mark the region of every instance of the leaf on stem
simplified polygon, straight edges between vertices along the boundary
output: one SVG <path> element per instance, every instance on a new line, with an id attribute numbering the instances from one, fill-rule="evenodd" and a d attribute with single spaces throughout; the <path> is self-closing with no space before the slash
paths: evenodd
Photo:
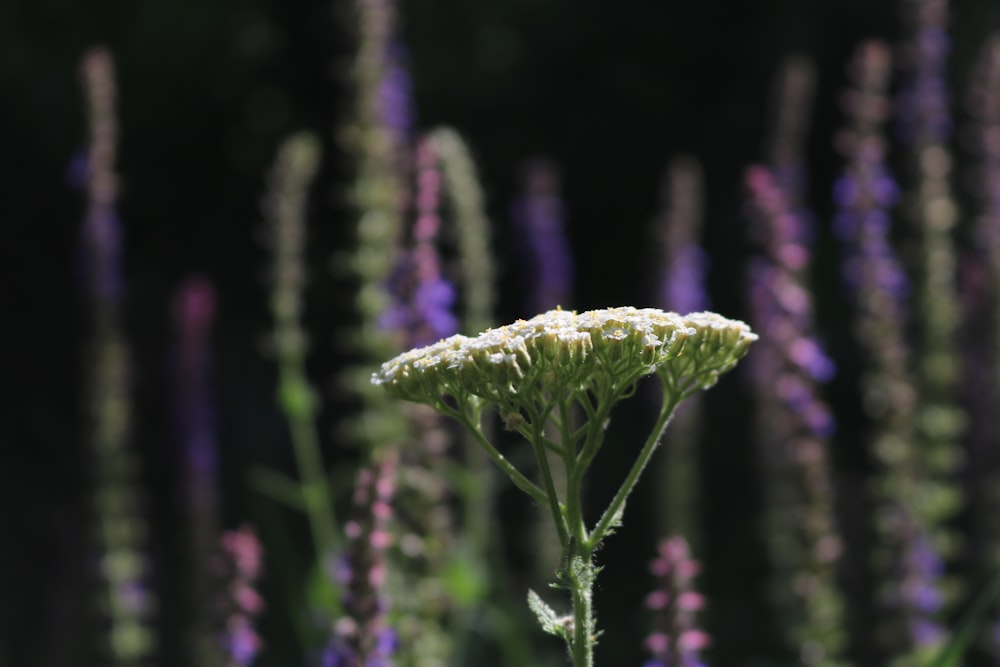
<path id="1" fill-rule="evenodd" d="M 565 625 L 556 614 L 554 610 L 545 603 L 535 591 L 529 589 L 528 594 L 528 605 L 535 615 L 544 631 L 549 634 L 562 637 L 565 637 Z"/>

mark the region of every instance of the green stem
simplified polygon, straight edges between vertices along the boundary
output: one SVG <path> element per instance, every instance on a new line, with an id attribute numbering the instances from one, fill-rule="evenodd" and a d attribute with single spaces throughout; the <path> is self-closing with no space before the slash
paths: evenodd
<path id="1" fill-rule="evenodd" d="M 589 465 L 603 441 L 605 424 L 614 401 L 614 399 L 600 402 L 597 409 L 587 421 L 587 435 L 583 445 L 578 453 L 574 448 L 567 447 L 564 459 L 567 467 L 567 512 L 571 530 L 577 542 L 582 545 L 588 541 L 587 532 L 582 510 L 583 478 Z"/>
<path id="2" fill-rule="evenodd" d="M 288 419 L 295 461 L 301 480 L 301 493 L 316 552 L 318 567 L 322 567 L 323 559 L 331 554 L 337 542 L 335 530 L 336 522 L 332 507 L 332 499 L 320 453 L 318 440 L 315 430 L 315 417 L 311 402 L 311 391 L 305 379 L 301 355 L 287 352 L 280 357 L 281 384 L 285 411 Z"/>
<path id="3" fill-rule="evenodd" d="M 537 502 L 544 507 L 548 508 L 550 504 L 548 496 L 544 491 L 526 477 L 495 448 L 483 434 L 479 426 L 478 421 L 474 421 L 463 411 L 456 410 L 444 404 L 437 406 L 439 410 L 459 421 L 472 433 L 476 442 L 486 453 L 511 479 L 515 486 L 527 493 Z"/>
<path id="4" fill-rule="evenodd" d="M 593 667 L 593 648 L 596 632 L 593 608 L 593 587 L 595 574 L 592 562 L 592 550 L 583 545 L 578 545 L 571 559 L 571 572 L 573 619 L 574 617 L 573 636 L 570 645 L 571 658 L 574 667 Z"/>
<path id="5" fill-rule="evenodd" d="M 567 472 L 567 495 L 566 502 L 568 527 L 576 544 L 582 544 L 586 539 L 586 528 L 582 514 L 582 486 L 583 468 L 577 465 L 576 456 L 571 448 L 567 448 L 564 460 Z"/>
<path id="6" fill-rule="evenodd" d="M 534 449 L 543 478 L 550 505 L 550 509 L 557 529 L 561 547 L 565 551 L 569 541 L 568 530 L 556 489 L 551 471 L 542 433 L 543 425 L 535 421 L 532 426 L 533 436 L 530 440 Z"/>
<path id="7" fill-rule="evenodd" d="M 638 457 L 629 472 L 627 477 L 590 535 L 587 542 L 587 547 L 592 550 L 599 544 L 617 521 L 626 500 L 630 494 L 660 441 L 673 413 L 674 409 L 679 401 L 671 387 L 664 386 L 662 403 L 660 413 L 657 420 Z"/>
<path id="8" fill-rule="evenodd" d="M 609 417 L 610 411 L 614 404 L 618 401 L 619 397 L 611 393 L 606 400 L 602 400 L 596 412 L 588 418 L 587 429 L 587 436 L 583 446 L 575 460 L 583 465 L 579 466 L 585 470 L 593 459 L 599 449 L 604 437 L 606 423 Z"/>

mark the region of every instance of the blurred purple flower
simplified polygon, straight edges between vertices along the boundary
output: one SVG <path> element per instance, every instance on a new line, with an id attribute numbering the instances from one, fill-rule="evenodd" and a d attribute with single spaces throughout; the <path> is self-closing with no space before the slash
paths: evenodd
<path id="1" fill-rule="evenodd" d="M 324 667 L 392 667 L 392 657 L 398 649 L 395 630 L 388 624 L 388 600 L 385 594 L 386 553 L 394 538 L 390 531 L 393 514 L 392 504 L 396 491 L 396 455 L 390 451 L 381 455 L 381 461 L 359 470 L 353 496 L 354 516 L 343 528 L 348 541 L 347 552 L 333 562 L 334 577 L 342 586 L 344 615 L 334 623 L 332 638 L 323 657 Z"/>
<path id="2" fill-rule="evenodd" d="M 709 265 L 708 255 L 697 245 L 692 243 L 681 247 L 673 253 L 669 267 L 664 278 L 664 304 L 667 309 L 683 314 L 706 310 L 711 306 L 705 289 L 705 280 Z"/>
<path id="3" fill-rule="evenodd" d="M 827 450 L 836 422 L 821 394 L 821 385 L 832 377 L 836 368 L 816 338 L 812 295 L 809 288 L 811 221 L 793 206 L 793 198 L 784 192 L 769 168 L 755 167 L 747 171 L 748 208 L 761 251 L 748 267 L 752 326 L 760 333 L 760 345 L 749 354 L 758 404 L 758 421 L 770 489 L 771 556 L 775 564 L 775 577 L 787 582 L 781 596 L 782 612 L 795 621 L 789 632 L 798 639 L 793 647 L 805 661 L 827 660 L 824 664 L 842 664 L 843 636 L 842 602 L 836 580 L 836 564 L 841 548 L 833 511 L 832 482 Z"/>
<path id="4" fill-rule="evenodd" d="M 565 234 L 566 208 L 560 196 L 560 182 L 558 173 L 554 166 L 547 161 L 539 159 L 529 162 L 524 168 L 522 193 L 511 206 L 511 213 L 517 238 L 520 240 L 523 250 L 528 297 L 526 307 L 531 314 L 570 303 L 574 272 L 571 251 Z"/>
<path id="5" fill-rule="evenodd" d="M 395 41 L 386 46 L 383 77 L 380 82 L 378 92 L 378 115 L 381 125 L 387 129 L 397 146 L 405 146 L 409 144 L 413 125 L 412 94 L 412 83 L 406 63 L 406 50 L 401 42 Z"/>
<path id="6" fill-rule="evenodd" d="M 253 663 L 262 646 L 262 642 L 254 629 L 254 621 L 263 609 L 263 601 L 254 587 L 263 570 L 263 548 L 253 528 L 247 524 L 238 529 L 224 533 L 221 540 L 228 576 L 225 592 L 224 606 L 228 614 L 221 645 L 226 654 L 228 667 L 244 667 Z"/>
<path id="7" fill-rule="evenodd" d="M 243 666 L 252 664 L 260 650 L 261 646 L 260 638 L 248 623 L 244 617 L 236 617 L 228 628 L 226 651 L 231 660 L 229 664 Z"/>
<path id="8" fill-rule="evenodd" d="M 699 652 L 710 644 L 709 636 L 696 627 L 695 616 L 705 605 L 704 596 L 694 591 L 693 580 L 700 570 L 699 564 L 692 559 L 687 542 L 683 537 L 674 536 L 659 542 L 658 555 L 650 564 L 649 570 L 656 578 L 656 588 L 646 597 L 646 606 L 655 613 L 656 630 L 646 638 L 646 648 L 654 657 L 645 664 L 650 667 L 704 667 L 699 657 Z"/>
<path id="9" fill-rule="evenodd" d="M 919 618 L 912 621 L 910 627 L 911 634 L 915 644 L 920 647 L 935 646 L 941 645 L 947 637 L 947 632 L 941 624 L 931 621 L 925 618 Z"/>
<path id="10" fill-rule="evenodd" d="M 76 190 L 81 190 L 85 188 L 87 181 L 89 170 L 89 162 L 87 150 L 78 150 L 71 158 L 66 169 L 65 178 L 67 185 Z"/>
<path id="11" fill-rule="evenodd" d="M 405 347 L 415 347 L 429 344 L 455 333 L 458 328 L 458 319 L 452 310 L 458 296 L 454 287 L 442 277 L 438 252 L 436 245 L 441 225 L 440 213 L 442 180 L 432 142 L 425 139 L 420 142 L 417 149 L 417 182 L 415 219 L 412 230 L 412 246 L 401 253 L 388 285 L 394 303 L 380 315 L 379 326 L 383 329 L 400 332 L 405 339 Z"/>
<path id="12" fill-rule="evenodd" d="M 931 646 L 940 643 L 947 634 L 943 626 L 934 619 L 943 610 L 945 599 L 938 583 L 944 571 L 944 564 L 926 535 L 918 534 L 909 540 L 904 566 L 905 574 L 902 589 L 906 609 L 911 610 L 910 629 L 912 640 L 916 646 Z"/>
<path id="13" fill-rule="evenodd" d="M 950 139 L 953 128 L 949 105 L 948 74 L 947 56 L 950 49 L 950 39 L 947 32 L 948 4 L 947 0 L 911 0 L 915 34 L 904 52 L 905 82 L 897 96 L 895 106 L 898 111 L 900 136 L 909 143 L 925 142 L 944 143 Z"/>

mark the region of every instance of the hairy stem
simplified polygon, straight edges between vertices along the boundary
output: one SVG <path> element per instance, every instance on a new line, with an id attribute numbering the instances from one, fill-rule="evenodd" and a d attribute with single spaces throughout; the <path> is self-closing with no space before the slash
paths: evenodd
<path id="1" fill-rule="evenodd" d="M 550 508 L 549 496 L 544 491 L 532 482 L 502 455 L 484 435 L 477 420 L 473 420 L 463 411 L 456 410 L 447 406 L 442 405 L 438 408 L 444 413 L 454 418 L 465 426 L 472 434 L 476 442 L 486 453 L 511 479 L 516 486 L 530 496 L 543 507 Z"/>
<path id="2" fill-rule="evenodd" d="M 590 535 L 587 542 L 587 547 L 592 550 L 600 543 L 617 522 L 626 501 L 659 443 L 679 400 L 675 393 L 665 386 L 660 412 L 655 424 L 640 453 L 622 485 Z"/>
<path id="3" fill-rule="evenodd" d="M 549 463 L 549 459 L 544 443 L 545 438 L 542 433 L 542 424 L 535 422 L 532 427 L 534 433 L 531 440 L 543 479 L 550 504 L 550 508 L 557 530 L 561 546 L 564 551 L 567 547 L 569 540 L 568 530 L 553 478 Z"/>
<path id="4" fill-rule="evenodd" d="M 592 564 L 592 552 L 583 545 L 579 545 L 573 558 L 575 562 L 571 564 L 571 571 L 573 614 L 574 623 L 572 640 L 570 644 L 572 662 L 574 667 L 593 667 L 593 646 L 595 642 L 595 620 L 593 610 L 593 598 L 594 568 Z"/>

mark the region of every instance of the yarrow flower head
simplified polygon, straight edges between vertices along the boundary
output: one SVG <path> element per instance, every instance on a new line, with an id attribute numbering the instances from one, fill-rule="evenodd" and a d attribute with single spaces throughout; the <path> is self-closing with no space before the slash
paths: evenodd
<path id="1" fill-rule="evenodd" d="M 594 638 L 598 635 L 592 605 L 592 590 L 598 570 L 593 563 L 594 550 L 621 522 L 625 504 L 657 446 L 677 404 L 696 391 L 710 386 L 745 355 L 756 336 L 746 324 L 707 312 L 680 315 L 662 310 L 621 307 L 579 313 L 557 309 L 470 337 L 456 335 L 425 347 L 414 349 L 386 362 L 371 380 L 398 398 L 427 404 L 465 425 L 476 442 L 522 491 L 551 513 L 564 557 L 556 576 L 561 587 L 573 590 L 573 619 L 569 625 L 535 593 L 529 594 L 529 605 L 545 631 L 565 639 L 575 667 L 592 667 Z M 655 373 L 663 388 L 660 412 L 653 428 L 616 493 L 592 529 L 586 525 L 583 512 L 583 479 L 603 442 L 612 406 L 635 392 L 638 379 Z M 484 407 L 496 408 L 508 429 L 519 432 L 532 445 L 542 481 L 540 487 L 499 452 L 483 431 L 481 418 Z M 566 482 L 561 496 L 552 471 L 550 452 Z M 574 423 L 575 407 L 586 416 L 582 424 Z M 562 436 L 556 441 L 544 435 L 548 427 Z"/>
<path id="2" fill-rule="evenodd" d="M 582 312 L 554 310 L 470 337 L 456 335 L 425 347 L 414 349 L 387 362 L 372 376 L 373 383 L 404 399 L 439 407 L 452 400 L 462 403 L 472 398 L 507 409 L 533 408 L 541 395 L 590 391 L 599 396 L 612 394 L 621 399 L 641 377 L 656 373 L 684 395 L 715 384 L 719 374 L 733 367 L 757 337 L 746 324 L 707 312 L 683 316 L 650 308 L 621 307 Z"/>

